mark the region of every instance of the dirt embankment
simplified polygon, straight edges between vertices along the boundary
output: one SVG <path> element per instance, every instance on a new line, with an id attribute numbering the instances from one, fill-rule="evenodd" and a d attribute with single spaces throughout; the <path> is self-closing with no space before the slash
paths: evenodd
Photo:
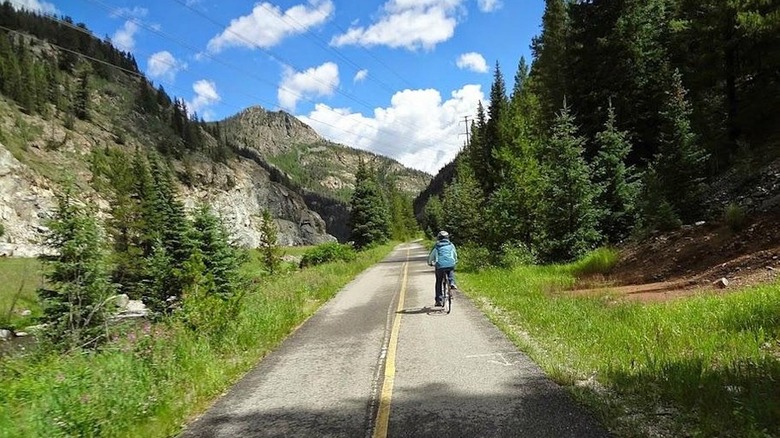
<path id="1" fill-rule="evenodd" d="M 780 212 L 757 214 L 750 218 L 742 230 L 734 232 L 724 223 L 706 223 L 694 226 L 686 226 L 674 232 L 654 234 L 640 242 L 633 242 L 621 247 L 621 261 L 606 277 L 585 279 L 580 283 L 575 293 L 603 293 L 604 287 L 629 299 L 648 301 L 664 300 L 694 294 L 704 289 L 719 293 L 746 286 L 772 282 L 780 279 Z M 726 278 L 727 285 L 716 285 L 717 280 Z"/>

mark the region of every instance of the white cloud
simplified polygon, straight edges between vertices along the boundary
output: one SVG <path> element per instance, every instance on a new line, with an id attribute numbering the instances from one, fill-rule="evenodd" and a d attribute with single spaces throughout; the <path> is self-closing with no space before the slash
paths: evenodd
<path id="1" fill-rule="evenodd" d="M 305 98 L 332 95 L 339 84 L 339 76 L 338 67 L 335 63 L 327 62 L 319 66 L 308 69 L 302 72 L 297 72 L 286 66 L 278 91 L 278 98 L 280 106 L 289 111 L 294 112 L 298 99 Z"/>
<path id="2" fill-rule="evenodd" d="M 221 99 L 216 89 L 215 82 L 203 79 L 195 82 L 193 88 L 195 95 L 191 101 L 187 102 L 187 109 L 190 114 L 199 113 L 199 116 L 206 118 L 210 114 L 208 107 L 220 101 Z"/>
<path id="3" fill-rule="evenodd" d="M 354 45 L 368 46 L 385 45 L 394 48 L 405 48 L 409 50 L 423 49 L 428 50 L 432 49 L 438 44 L 451 38 L 458 23 L 458 15 L 461 11 L 461 4 L 464 0 L 389 0 L 383 7 L 383 11 L 379 19 L 368 27 L 351 27 L 346 33 L 333 37 L 330 43 L 335 46 Z"/>
<path id="4" fill-rule="evenodd" d="M 478 0 L 478 5 L 479 9 L 483 12 L 493 12 L 502 8 L 503 4 L 502 0 Z"/>
<path id="5" fill-rule="evenodd" d="M 367 78 L 368 74 L 368 70 L 366 69 L 362 69 L 356 73 L 353 79 L 353 82 L 361 82 L 365 80 Z"/>
<path id="6" fill-rule="evenodd" d="M 55 14 L 57 11 L 56 7 L 52 4 L 44 1 L 34 0 L 15 0 L 10 4 L 16 9 L 22 9 L 39 12 L 51 14 Z"/>
<path id="7" fill-rule="evenodd" d="M 392 98 L 390 108 L 376 108 L 371 118 L 347 109 L 334 109 L 319 103 L 308 116 L 298 116 L 302 121 L 310 125 L 320 134 L 333 141 L 394 158 L 406 166 L 434 174 L 454 158 L 465 142 L 464 116 L 474 117 L 479 100 L 483 102 L 485 98 L 480 85 L 467 85 L 451 93 L 449 99 L 443 101 L 439 92 L 435 89 L 398 91 Z"/>
<path id="8" fill-rule="evenodd" d="M 480 73 L 488 73 L 488 66 L 484 57 L 480 54 L 476 52 L 468 52 L 460 55 L 457 60 L 456 63 L 459 68 L 469 70 Z"/>
<path id="9" fill-rule="evenodd" d="M 110 15 L 111 18 L 142 18 L 148 15 L 148 9 L 141 7 L 135 7 L 131 8 L 125 7 L 114 10 Z"/>
<path id="10" fill-rule="evenodd" d="M 330 17 L 334 10 L 332 0 L 309 0 L 308 5 L 296 5 L 283 12 L 280 8 L 269 3 L 257 3 L 250 14 L 231 20 L 229 27 L 219 35 L 213 38 L 208 42 L 207 49 L 210 53 L 217 53 L 228 47 L 239 46 L 252 48 L 257 47 L 267 48 L 278 44 L 286 37 L 306 32 L 306 30 L 323 23 Z"/>
<path id="11" fill-rule="evenodd" d="M 147 73 L 151 78 L 158 79 L 164 79 L 168 81 L 173 82 L 177 73 L 187 68 L 187 64 L 178 60 L 168 51 L 161 51 L 151 55 L 147 62 Z"/>
<path id="12" fill-rule="evenodd" d="M 134 48 L 135 42 L 135 35 L 139 28 L 135 22 L 131 21 L 126 21 L 122 28 L 118 29 L 111 38 L 113 45 L 120 49 L 130 53 Z"/>

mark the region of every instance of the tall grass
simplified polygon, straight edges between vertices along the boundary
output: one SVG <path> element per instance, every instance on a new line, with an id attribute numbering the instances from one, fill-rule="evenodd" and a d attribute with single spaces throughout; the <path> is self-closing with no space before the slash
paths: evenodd
<path id="1" fill-rule="evenodd" d="M 41 264 L 37 259 L 29 258 L 0 258 L 0 297 L 0 328 L 17 328 L 33 322 L 34 317 L 40 316 L 40 306 L 37 300 L 36 291 L 41 284 L 42 279 Z M 30 316 L 22 316 L 19 312 L 30 309 Z"/>
<path id="2" fill-rule="evenodd" d="M 43 353 L 0 359 L 0 437 L 76 436 L 129 437 L 161 437 L 175 434 L 187 418 L 197 413 L 278 344 L 296 327 L 357 274 L 386 255 L 392 247 L 388 245 L 362 253 L 359 259 L 349 263 L 341 262 L 327 264 L 281 276 L 258 278 L 255 289 L 246 298 L 241 312 L 232 325 L 216 339 L 207 333 L 195 333 L 176 324 L 140 324 L 115 333 L 115 339 L 107 348 L 95 353 L 60 356 Z"/>
<path id="3" fill-rule="evenodd" d="M 573 272 L 583 272 L 582 263 L 567 266 L 521 267 L 510 271 L 500 270 L 461 274 L 460 279 L 464 290 L 475 299 L 492 318 L 559 383 L 568 385 L 594 378 L 606 391 L 593 391 L 571 386 L 579 397 L 597 407 L 605 421 L 622 436 L 651 436 L 651 429 L 661 430 L 669 436 L 751 436 L 780 435 L 780 284 L 776 283 L 719 296 L 703 293 L 692 298 L 663 303 L 647 304 L 624 302 L 605 294 L 600 297 L 577 297 L 558 292 L 574 283 Z M 637 423 L 646 429 L 636 429 Z"/>

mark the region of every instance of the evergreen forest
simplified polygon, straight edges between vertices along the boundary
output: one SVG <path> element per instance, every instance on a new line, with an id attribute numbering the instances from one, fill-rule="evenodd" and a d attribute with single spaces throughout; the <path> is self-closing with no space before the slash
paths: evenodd
<path id="1" fill-rule="evenodd" d="M 509 252 L 527 259 L 542 262 L 571 261 L 600 245 L 618 243 L 631 236 L 656 230 L 668 230 L 721 216 L 726 207 L 709 201 L 708 184 L 728 174 L 743 182 L 755 177 L 755 165 L 780 156 L 780 14 L 776 2 L 760 0 L 617 0 L 546 0 L 541 33 L 532 41 L 533 60 L 520 59 L 514 80 L 505 79 L 497 63 L 487 106 L 478 108 L 468 144 L 415 201 L 416 214 L 429 234 L 447 228 L 457 241 L 489 251 L 498 261 Z"/>

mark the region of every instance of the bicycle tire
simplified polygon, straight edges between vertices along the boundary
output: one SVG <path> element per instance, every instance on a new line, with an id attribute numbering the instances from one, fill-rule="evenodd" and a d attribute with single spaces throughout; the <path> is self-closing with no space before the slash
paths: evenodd
<path id="1" fill-rule="evenodd" d="M 446 293 L 447 307 L 446 312 L 448 315 L 451 311 L 452 309 L 452 291 L 450 286 L 447 282 L 446 289 Z"/>

